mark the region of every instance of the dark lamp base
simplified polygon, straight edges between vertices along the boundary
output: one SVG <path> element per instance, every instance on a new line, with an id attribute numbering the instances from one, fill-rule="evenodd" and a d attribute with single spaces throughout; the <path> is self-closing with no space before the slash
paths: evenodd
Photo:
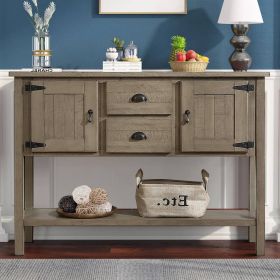
<path id="1" fill-rule="evenodd" d="M 252 63 L 252 59 L 250 55 L 246 52 L 246 49 L 249 45 L 251 41 L 249 37 L 247 36 L 246 35 L 249 29 L 249 25 L 235 24 L 231 27 L 234 34 L 234 35 L 230 41 L 232 45 L 233 45 L 235 49 L 231 56 L 230 56 L 229 60 L 233 70 L 236 71 L 247 71 L 250 67 Z"/>

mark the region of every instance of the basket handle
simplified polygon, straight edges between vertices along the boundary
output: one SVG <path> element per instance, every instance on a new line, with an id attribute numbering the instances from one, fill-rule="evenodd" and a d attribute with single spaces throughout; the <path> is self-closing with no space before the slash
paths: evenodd
<path id="1" fill-rule="evenodd" d="M 207 187 L 210 175 L 209 174 L 205 169 L 202 169 L 201 172 L 203 182 L 205 190 L 207 190 Z"/>
<path id="2" fill-rule="evenodd" d="M 142 169 L 139 169 L 136 174 L 135 176 L 136 178 L 136 185 L 138 189 L 139 187 L 139 186 L 142 181 L 143 177 L 143 173 Z"/>

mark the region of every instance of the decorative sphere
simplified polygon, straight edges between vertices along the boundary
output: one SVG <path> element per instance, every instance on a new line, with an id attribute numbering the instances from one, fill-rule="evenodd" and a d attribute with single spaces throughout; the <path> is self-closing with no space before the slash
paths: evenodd
<path id="1" fill-rule="evenodd" d="M 80 215 L 103 215 L 107 213 L 112 211 L 112 205 L 110 202 L 106 202 L 106 203 L 100 205 L 89 202 L 90 203 L 82 204 L 78 205 L 76 209 L 76 213 Z"/>
<path id="2" fill-rule="evenodd" d="M 105 204 L 103 203 L 107 202 L 108 196 L 108 194 L 106 190 L 102 188 L 93 188 L 90 194 L 90 200 L 92 203 L 100 205 L 101 204 Z"/>
<path id="3" fill-rule="evenodd" d="M 91 202 L 87 202 L 89 203 L 83 204 L 78 205 L 76 209 L 76 213 L 80 215 L 87 215 L 94 214 L 92 215 L 96 214 L 96 212 L 94 208 L 94 206 Z"/>
<path id="4" fill-rule="evenodd" d="M 70 213 L 75 213 L 76 211 L 77 204 L 73 199 L 72 195 L 67 195 L 69 196 L 65 196 L 61 198 L 58 204 L 59 205 L 57 206 L 65 212 Z"/>
<path id="5" fill-rule="evenodd" d="M 72 193 L 74 201 L 78 204 L 85 204 L 89 202 L 89 196 L 91 192 L 91 188 L 85 185 L 83 185 L 75 188 Z"/>
<path id="6" fill-rule="evenodd" d="M 99 204 L 94 204 L 94 211 L 98 214 L 105 214 L 112 211 L 112 205 L 111 203 L 107 201 L 108 202 L 106 202 L 103 204 L 97 205 Z"/>

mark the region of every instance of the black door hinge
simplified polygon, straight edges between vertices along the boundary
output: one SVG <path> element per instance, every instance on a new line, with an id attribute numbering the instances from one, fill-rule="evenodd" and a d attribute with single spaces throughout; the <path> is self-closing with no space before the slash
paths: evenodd
<path id="1" fill-rule="evenodd" d="M 28 84 L 26 84 L 25 87 L 25 91 L 30 92 L 35 91 L 47 89 L 46 88 L 45 86 L 34 85 L 30 83 Z"/>
<path id="2" fill-rule="evenodd" d="M 248 92 L 253 91 L 255 90 L 255 86 L 252 84 L 248 84 L 250 83 L 243 85 L 241 85 L 233 86 L 233 89 L 237 90 L 244 91 Z"/>
<path id="3" fill-rule="evenodd" d="M 25 147 L 28 148 L 32 149 L 35 148 L 39 148 L 46 147 L 46 144 L 45 143 L 41 143 L 29 141 L 27 142 L 25 142 Z"/>
<path id="4" fill-rule="evenodd" d="M 247 141 L 249 142 L 245 142 L 237 143 L 233 144 L 233 147 L 248 149 L 251 149 L 255 147 L 255 143 L 252 141 Z"/>

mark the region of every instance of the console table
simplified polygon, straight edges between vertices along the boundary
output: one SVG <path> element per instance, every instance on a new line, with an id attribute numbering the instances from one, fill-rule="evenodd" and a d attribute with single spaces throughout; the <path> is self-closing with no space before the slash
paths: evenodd
<path id="1" fill-rule="evenodd" d="M 256 255 L 264 255 L 265 251 L 265 79 L 268 73 L 250 72 L 234 72 L 176 73 L 169 71 L 144 71 L 140 73 L 105 73 L 98 71 L 47 73 L 19 72 L 10 72 L 15 79 L 14 105 L 15 135 L 15 255 L 24 255 L 24 243 L 33 241 L 33 227 L 46 226 L 228 226 L 249 227 L 249 242 L 256 242 Z M 87 219 L 83 220 L 58 217 L 54 209 L 38 209 L 33 207 L 33 158 L 37 156 L 52 156 L 61 155 L 69 156 L 144 155 L 178 156 L 199 155 L 223 155 L 248 156 L 250 165 L 250 181 L 249 188 L 250 200 L 248 209 L 209 209 L 203 218 L 141 218 L 135 209 L 120 209 L 112 216 L 99 219 Z"/>

